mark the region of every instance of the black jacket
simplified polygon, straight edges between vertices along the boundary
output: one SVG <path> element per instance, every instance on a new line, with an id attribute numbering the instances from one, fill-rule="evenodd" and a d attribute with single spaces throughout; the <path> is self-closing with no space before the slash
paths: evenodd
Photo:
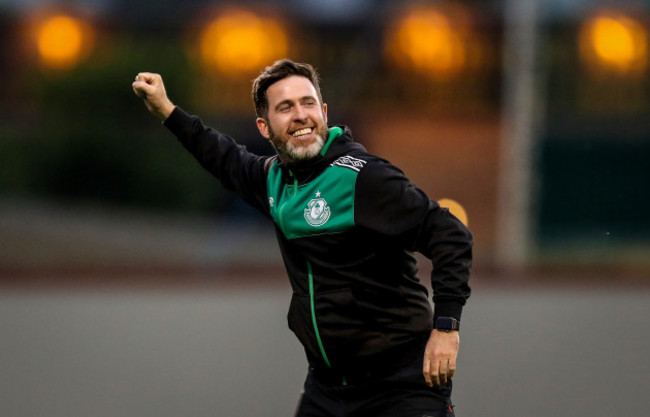
<path id="1" fill-rule="evenodd" d="M 460 319 L 462 308 L 470 294 L 468 283 L 471 261 L 472 235 L 461 222 L 411 183 L 400 170 L 385 160 L 372 155 L 356 142 L 347 128 L 333 128 L 326 146 L 327 152 L 306 162 L 285 166 L 274 157 L 261 157 L 250 153 L 231 138 L 207 127 L 198 119 L 177 108 L 164 123 L 206 169 L 221 180 L 223 184 L 274 221 L 278 241 L 293 291 L 288 317 L 289 326 L 304 346 L 310 364 L 317 368 L 337 369 L 341 372 L 388 360 L 401 355 L 403 351 L 427 338 L 432 328 L 432 313 L 425 289 L 416 277 L 417 267 L 413 252 L 418 251 L 433 261 L 432 283 L 435 316 L 450 316 Z"/>

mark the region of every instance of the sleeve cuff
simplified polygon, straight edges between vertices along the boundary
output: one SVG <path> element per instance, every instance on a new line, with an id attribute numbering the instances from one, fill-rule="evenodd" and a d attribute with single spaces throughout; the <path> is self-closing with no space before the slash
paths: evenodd
<path id="1" fill-rule="evenodd" d="M 163 121 L 163 125 L 169 129 L 172 133 L 177 134 L 183 130 L 184 126 L 188 126 L 188 123 L 191 122 L 191 116 L 184 111 L 180 107 L 176 106 L 168 118 Z"/>
<path id="2" fill-rule="evenodd" d="M 434 301 L 434 322 L 437 317 L 451 317 L 455 318 L 460 321 L 462 313 L 463 305 L 462 303 L 456 301 L 443 300 L 439 301 Z"/>

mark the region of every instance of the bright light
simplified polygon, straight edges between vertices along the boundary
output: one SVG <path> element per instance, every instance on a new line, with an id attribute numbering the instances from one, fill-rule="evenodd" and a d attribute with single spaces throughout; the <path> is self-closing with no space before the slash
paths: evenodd
<path id="1" fill-rule="evenodd" d="M 462 205 L 455 201 L 447 198 L 442 199 L 438 200 L 438 204 L 442 207 L 448 208 L 451 213 L 456 217 L 464 224 L 468 227 L 468 216 L 466 211 Z"/>
<path id="2" fill-rule="evenodd" d="M 446 78 L 463 70 L 466 65 L 467 57 L 467 52 L 459 22 L 454 19 L 458 16 L 445 13 L 440 10 L 429 8 L 420 8 L 413 10 L 397 20 L 387 34 L 385 49 L 386 53 L 390 60 L 399 67 L 435 77 Z"/>
<path id="3" fill-rule="evenodd" d="M 603 14 L 590 19 L 583 24 L 580 35 L 580 50 L 582 58 L 591 68 L 602 71 L 611 71 L 625 74 L 641 72 L 647 68 L 647 32 L 637 21 L 621 15 L 609 15 Z"/>
<path id="4" fill-rule="evenodd" d="M 89 49 L 92 42 L 92 32 L 88 25 L 82 21 L 69 16 L 61 15 L 56 15 L 46 19 L 38 26 L 36 38 L 38 52 L 41 59 L 44 64 L 49 67 L 62 69 L 69 68 L 77 64 Z"/>
<path id="5" fill-rule="evenodd" d="M 288 50 L 288 42 L 286 33 L 282 26 L 275 20 L 261 17 L 246 11 L 231 11 L 224 14 L 209 24 L 203 31 L 201 37 L 201 56 L 206 67 L 215 68 L 224 75 L 235 77 L 243 75 L 248 76 L 277 59 L 286 57 Z"/>

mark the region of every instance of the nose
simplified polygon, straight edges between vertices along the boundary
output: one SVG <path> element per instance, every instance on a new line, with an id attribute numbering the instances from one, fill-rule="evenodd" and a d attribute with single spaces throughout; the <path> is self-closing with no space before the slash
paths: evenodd
<path id="1" fill-rule="evenodd" d="M 306 121 L 307 119 L 307 114 L 305 110 L 302 105 L 297 105 L 296 107 L 295 105 L 294 120 L 297 121 Z"/>

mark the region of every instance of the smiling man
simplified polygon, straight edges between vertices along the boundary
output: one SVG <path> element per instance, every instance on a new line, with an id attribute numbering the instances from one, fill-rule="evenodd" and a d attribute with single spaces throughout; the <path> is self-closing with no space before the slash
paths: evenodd
<path id="1" fill-rule="evenodd" d="M 327 124 L 327 104 L 321 104 L 322 100 L 314 85 L 309 79 L 301 76 L 291 75 L 270 85 L 266 91 L 266 101 L 259 101 L 262 103 L 272 103 L 270 110 L 267 104 L 263 104 L 258 111 L 257 125 L 261 134 L 270 141 L 279 156 L 281 161 L 287 164 L 315 157 L 323 147 L 328 130 Z M 264 86 L 263 82 L 269 82 L 265 79 L 260 79 L 256 88 L 260 91 L 260 86 Z"/>
<path id="2" fill-rule="evenodd" d="M 473 242 L 471 232 L 456 218 L 412 184 L 396 166 L 367 152 L 354 138 L 346 126 L 327 126 L 327 105 L 322 101 L 317 73 L 311 66 L 283 59 L 266 68 L 254 82 L 253 95 L 259 132 L 273 144 L 278 156 L 268 157 L 253 155 L 229 137 L 204 125 L 199 118 L 187 114 L 168 99 L 160 74 L 139 73 L 132 85 L 135 93 L 207 170 L 272 221 L 293 291 L 287 323 L 305 348 L 309 369 L 296 417 L 425 417 L 454 415 L 450 396 L 459 346 L 459 326 L 462 308 L 471 293 L 468 284 Z M 432 312 L 426 288 L 418 281 L 415 250 L 433 261 L 432 281 L 434 308 Z"/>

